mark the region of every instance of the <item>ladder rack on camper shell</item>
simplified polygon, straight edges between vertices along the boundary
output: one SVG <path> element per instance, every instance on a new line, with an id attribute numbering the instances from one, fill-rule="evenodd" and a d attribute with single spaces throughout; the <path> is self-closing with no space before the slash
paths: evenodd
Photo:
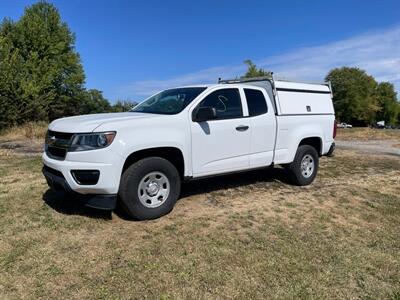
<path id="1" fill-rule="evenodd" d="M 284 79 L 275 79 L 272 73 L 271 76 L 266 76 L 250 78 L 240 78 L 223 80 L 219 77 L 218 84 L 245 84 L 252 85 L 264 88 L 272 101 L 274 110 L 276 115 L 308 115 L 333 114 L 334 112 L 332 104 L 332 91 L 330 82 L 321 83 L 301 81 L 292 81 Z"/>
<path id="2" fill-rule="evenodd" d="M 323 85 L 328 86 L 331 91 L 331 83 L 330 81 L 322 82 L 304 81 L 296 80 L 283 79 L 285 78 L 279 79 L 275 79 L 272 72 L 271 76 L 266 76 L 254 77 L 248 78 L 244 77 L 232 79 L 223 79 L 219 78 L 218 80 L 218 84 L 224 84 L 245 83 L 252 82 L 265 81 L 269 81 L 274 84 L 274 81 L 293 83 L 299 83 L 317 85 Z"/>

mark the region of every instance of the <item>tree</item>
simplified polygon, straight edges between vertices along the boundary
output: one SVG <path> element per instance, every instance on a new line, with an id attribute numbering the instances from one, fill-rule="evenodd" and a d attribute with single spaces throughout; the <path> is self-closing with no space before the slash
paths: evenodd
<path id="1" fill-rule="evenodd" d="M 382 120 L 389 124 L 393 125 L 397 122 L 398 116 L 400 112 L 399 109 L 400 105 L 397 101 L 397 93 L 395 92 L 394 85 L 388 82 L 382 82 L 378 84 L 377 90 L 377 94 L 380 110 L 377 114 L 377 122 Z"/>
<path id="2" fill-rule="evenodd" d="M 101 91 L 94 89 L 90 89 L 88 90 L 83 92 L 81 105 L 79 107 L 79 111 L 77 112 L 72 113 L 75 114 L 84 114 L 99 113 L 110 112 L 112 109 L 110 104 L 108 100 L 104 98 Z"/>
<path id="3" fill-rule="evenodd" d="M 378 85 L 374 78 L 366 73 L 365 71 L 358 68 L 340 67 L 342 68 L 336 68 L 330 71 L 325 79 L 331 82 L 333 91 L 333 101 L 337 117 L 341 121 L 353 123 L 357 125 L 366 125 L 374 123 L 376 120 L 376 115 L 380 108 L 378 98 L 376 93 Z"/>
<path id="4" fill-rule="evenodd" d="M 14 47 L 14 41 L 17 34 L 15 25 L 10 19 L 4 19 L 0 26 L 0 129 L 10 124 L 15 124 L 21 116 L 20 113 L 20 107 L 24 105 L 24 101 L 16 101 L 15 95 L 19 95 L 23 94 L 21 82 L 16 79 L 23 77 L 26 72 L 24 69 L 24 63 L 19 49 Z"/>
<path id="5" fill-rule="evenodd" d="M 241 78 L 250 78 L 267 76 L 271 76 L 273 74 L 269 71 L 267 71 L 261 68 L 257 68 L 257 66 L 249 59 L 247 60 L 244 61 L 244 62 L 248 67 L 246 74 Z"/>
<path id="6" fill-rule="evenodd" d="M 130 111 L 131 109 L 137 105 L 137 102 L 129 100 L 118 100 L 112 107 L 112 111 L 117 112 L 123 112 Z"/>
<path id="7" fill-rule="evenodd" d="M 84 89 L 84 81 L 85 77 L 78 53 L 74 49 L 75 38 L 69 29 L 66 23 L 62 22 L 61 18 L 55 6 L 49 3 L 41 1 L 27 8 L 20 20 L 14 23 L 9 20 L 4 20 L 0 25 L 0 87 L 1 113 L 0 126 L 9 125 L 28 121 L 53 119 L 64 116 L 71 104 L 78 103 Z"/>

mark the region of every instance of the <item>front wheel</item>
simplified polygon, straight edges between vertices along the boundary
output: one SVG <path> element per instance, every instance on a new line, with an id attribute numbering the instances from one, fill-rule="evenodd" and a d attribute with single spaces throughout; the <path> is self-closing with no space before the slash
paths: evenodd
<path id="1" fill-rule="evenodd" d="M 311 184 L 315 178 L 317 174 L 319 163 L 319 157 L 317 152 L 315 148 L 309 145 L 303 145 L 298 148 L 294 160 L 287 168 L 291 180 L 295 185 L 303 186 Z"/>
<path id="2" fill-rule="evenodd" d="M 139 220 L 154 219 L 162 216 L 170 212 L 173 208 L 180 194 L 181 180 L 179 174 L 174 165 L 167 160 L 159 157 L 151 157 L 140 160 L 128 167 L 122 175 L 119 193 L 122 208 L 132 217 Z"/>

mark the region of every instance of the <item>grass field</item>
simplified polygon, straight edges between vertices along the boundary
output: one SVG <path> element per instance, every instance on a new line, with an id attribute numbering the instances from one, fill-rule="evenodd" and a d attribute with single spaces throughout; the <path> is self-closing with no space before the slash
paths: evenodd
<path id="1" fill-rule="evenodd" d="M 11 150 L 0 150 L 0 298 L 56 298 L 75 299 L 90 298 L 185 299 L 225 298 L 248 299 L 337 299 L 350 298 L 373 299 L 400 299 L 400 157 L 357 153 L 351 150 L 338 149 L 335 158 L 321 158 L 320 171 L 313 185 L 306 187 L 296 187 L 286 184 L 283 169 L 266 170 L 199 181 L 184 185 L 181 199 L 171 214 L 154 221 L 137 222 L 128 220 L 120 213 L 110 213 L 88 209 L 67 196 L 56 194 L 48 190 L 40 171 L 41 165 L 40 157 L 16 154 Z M 357 130 L 343 132 L 346 138 L 352 138 L 350 133 L 359 134 Z"/>

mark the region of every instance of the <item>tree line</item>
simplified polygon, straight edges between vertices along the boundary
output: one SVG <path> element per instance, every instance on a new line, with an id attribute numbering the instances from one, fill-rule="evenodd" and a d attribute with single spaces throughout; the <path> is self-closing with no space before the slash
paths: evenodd
<path id="1" fill-rule="evenodd" d="M 105 98 L 98 89 L 85 89 L 85 76 L 79 55 L 75 49 L 75 37 L 61 17 L 56 7 L 46 1 L 41 1 L 26 8 L 21 18 L 15 22 L 9 19 L 4 19 L 0 24 L 0 128 L 21 124 L 30 121 L 48 121 L 65 116 L 105 112 L 114 112 L 127 111 L 136 104 L 130 101 L 119 101 L 113 105 Z M 400 123 L 400 106 L 393 84 L 386 82 L 378 82 L 364 71 L 358 68 L 341 67 L 330 70 L 325 79 L 331 82 L 334 96 L 333 100 L 338 120 L 356 125 L 370 125 L 382 120 L 390 124 Z M 248 68 L 243 77 L 271 76 L 271 72 L 258 67 L 250 60 L 245 60 Z"/>
<path id="2" fill-rule="evenodd" d="M 337 119 L 357 125 L 373 125 L 380 121 L 385 121 L 385 123 L 393 125 L 400 124 L 400 104 L 393 84 L 389 82 L 377 82 L 373 76 L 367 74 L 364 70 L 358 68 L 344 67 L 332 69 L 327 75 L 325 80 L 331 82 L 333 94 L 333 102 Z"/>

